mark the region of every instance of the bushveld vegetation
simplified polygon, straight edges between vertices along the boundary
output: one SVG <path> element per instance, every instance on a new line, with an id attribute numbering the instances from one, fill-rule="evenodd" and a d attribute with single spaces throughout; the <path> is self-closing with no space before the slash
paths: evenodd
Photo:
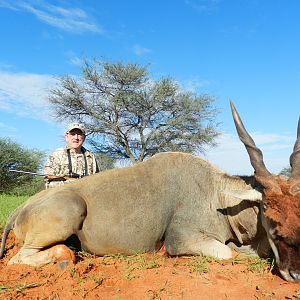
<path id="1" fill-rule="evenodd" d="M 42 165 L 45 155 L 42 151 L 31 149 L 26 149 L 21 145 L 13 141 L 8 138 L 0 138 L 0 193 L 20 195 L 31 195 L 37 192 L 43 188 L 43 182 L 42 178 L 38 178 L 31 176 L 10 172 L 10 170 L 15 169 L 24 171 L 37 172 L 41 169 Z"/>
<path id="2" fill-rule="evenodd" d="M 151 79 L 148 67 L 130 63 L 110 63 L 95 59 L 91 61 L 86 60 L 82 69 L 82 78 L 74 77 L 69 75 L 58 78 L 58 86 L 49 92 L 49 100 L 53 107 L 54 114 L 59 121 L 79 121 L 85 125 L 91 143 L 96 151 L 117 160 L 128 159 L 133 163 L 140 162 L 158 152 L 173 151 L 193 152 L 204 151 L 204 146 L 211 146 L 215 144 L 215 139 L 219 134 L 216 118 L 218 111 L 213 105 L 215 97 L 205 94 L 198 94 L 183 90 L 177 82 L 171 78 Z"/>

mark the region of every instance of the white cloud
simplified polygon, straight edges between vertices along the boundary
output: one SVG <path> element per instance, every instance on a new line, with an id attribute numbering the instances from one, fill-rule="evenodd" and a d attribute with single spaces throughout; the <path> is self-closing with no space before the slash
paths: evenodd
<path id="1" fill-rule="evenodd" d="M 3 71 L 0 71 L 0 109 L 16 113 L 16 114 L 21 115 L 30 116 L 37 119 L 49 120 L 49 105 L 47 98 L 48 89 L 52 87 L 56 82 L 53 76 L 27 73 L 15 73 Z"/>
<path id="2" fill-rule="evenodd" d="M 141 46 L 137 44 L 133 46 L 133 50 L 136 55 L 141 56 L 142 56 L 151 52 L 151 50 L 147 48 Z"/>
<path id="3" fill-rule="evenodd" d="M 43 22 L 66 31 L 74 33 L 90 32 L 99 33 L 104 33 L 104 30 L 92 21 L 92 17 L 88 15 L 85 11 L 79 8 L 66 7 L 66 8 L 49 4 L 44 1 L 34 1 L 26 0 L 28 1 L 16 0 L 12 1 L 8 0 L 0 0 L 0 6 L 8 9 L 15 10 L 24 11 L 33 15 Z"/>
<path id="4" fill-rule="evenodd" d="M 8 125 L 1 122 L 0 123 L 0 130 L 1 132 L 4 131 L 13 133 L 17 131 L 17 129 L 15 127 L 11 126 Z"/>
<path id="5" fill-rule="evenodd" d="M 80 58 L 76 56 L 74 56 L 70 58 L 70 62 L 72 65 L 81 66 L 83 65 L 83 60 Z"/>
<path id="6" fill-rule="evenodd" d="M 186 0 L 185 3 L 185 4 L 189 6 L 193 9 L 200 12 L 205 12 L 210 13 L 218 10 L 219 9 L 219 5 L 222 0 Z"/>
<path id="7" fill-rule="evenodd" d="M 202 90 L 204 87 L 209 85 L 211 83 L 207 80 L 200 79 L 198 76 L 196 76 L 192 78 L 187 80 L 182 81 L 181 84 L 183 89 L 186 90 L 196 93 Z"/>
<path id="8" fill-rule="evenodd" d="M 83 56 L 81 57 L 77 56 L 75 52 L 73 51 L 67 51 L 65 54 L 68 59 L 68 61 L 71 65 L 80 66 L 80 67 L 83 66 L 84 60 Z"/>
<path id="9" fill-rule="evenodd" d="M 230 174 L 247 175 L 253 175 L 253 170 L 247 152 L 244 146 L 240 141 L 237 136 L 230 134 L 222 134 L 218 140 L 218 147 L 212 149 L 208 149 L 204 158 Z M 289 166 L 289 157 L 292 152 L 295 140 L 295 136 L 289 135 L 261 134 L 250 133 L 254 140 L 258 148 L 262 150 L 266 166 L 271 173 L 278 173 L 285 167 Z"/>

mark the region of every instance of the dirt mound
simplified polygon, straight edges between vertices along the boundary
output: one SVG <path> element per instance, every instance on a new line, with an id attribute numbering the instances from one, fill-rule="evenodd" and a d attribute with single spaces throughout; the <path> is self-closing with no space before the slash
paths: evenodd
<path id="1" fill-rule="evenodd" d="M 153 254 L 140 254 L 132 256 L 124 256 L 120 255 L 97 257 L 80 252 L 76 254 L 77 263 L 62 270 L 56 265 L 50 265 L 40 268 L 35 268 L 24 265 L 17 265 L 7 266 L 8 260 L 18 251 L 19 247 L 15 242 L 12 232 L 7 243 L 8 250 L 5 258 L 0 261 L 0 299 L 7 299 L 132 299 L 248 299 L 300 299 L 300 284 L 289 283 L 280 278 L 274 269 L 272 263 L 260 259 L 235 257 L 235 259 L 221 262 L 205 257 L 167 257 L 163 251 Z"/>

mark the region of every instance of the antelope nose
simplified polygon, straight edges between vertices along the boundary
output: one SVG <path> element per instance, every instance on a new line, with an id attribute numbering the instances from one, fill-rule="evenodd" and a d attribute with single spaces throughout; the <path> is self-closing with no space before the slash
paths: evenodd
<path id="1" fill-rule="evenodd" d="M 289 272 L 291 277 L 292 277 L 295 282 L 296 282 L 300 281 L 300 272 L 298 271 L 294 271 L 290 270 Z"/>

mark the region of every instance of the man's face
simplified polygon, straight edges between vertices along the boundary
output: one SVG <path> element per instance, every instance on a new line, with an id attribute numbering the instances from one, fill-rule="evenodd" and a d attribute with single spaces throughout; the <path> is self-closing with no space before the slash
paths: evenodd
<path id="1" fill-rule="evenodd" d="M 79 150 L 81 147 L 85 139 L 85 135 L 83 134 L 81 130 L 77 129 L 74 129 L 65 134 L 65 138 L 67 143 L 70 148 L 77 149 Z"/>

